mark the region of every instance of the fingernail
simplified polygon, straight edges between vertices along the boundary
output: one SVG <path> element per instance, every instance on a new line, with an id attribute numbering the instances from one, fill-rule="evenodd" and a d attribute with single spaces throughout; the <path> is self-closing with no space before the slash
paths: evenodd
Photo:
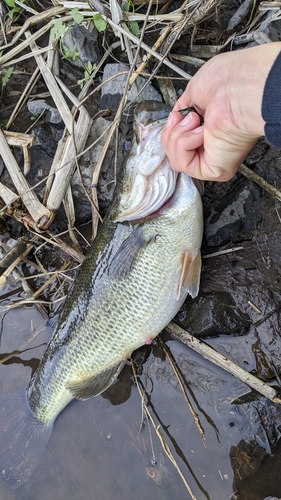
<path id="1" fill-rule="evenodd" d="M 184 126 L 188 125 L 191 121 L 192 120 L 192 116 L 189 112 L 180 123 L 180 125 Z"/>
<path id="2" fill-rule="evenodd" d="M 203 132 L 204 128 L 203 125 L 200 126 L 192 130 L 193 133 L 198 133 L 198 134 Z"/>

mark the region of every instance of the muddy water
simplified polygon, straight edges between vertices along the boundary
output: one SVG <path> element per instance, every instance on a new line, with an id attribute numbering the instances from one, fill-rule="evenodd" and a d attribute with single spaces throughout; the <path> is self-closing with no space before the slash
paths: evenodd
<path id="1" fill-rule="evenodd" d="M 152 426 L 143 417 L 140 396 L 134 383 L 130 366 L 126 366 L 118 382 L 105 395 L 85 402 L 72 402 L 58 417 L 45 457 L 29 481 L 16 491 L 10 491 L 0 483 L 0 498 L 7 500 L 44 500 L 68 498 L 78 500 L 95 499 L 104 500 L 145 499 L 181 499 L 190 497 L 178 473 L 165 454 Z M 234 451 L 242 440 L 249 443 L 254 435 L 259 432 L 259 414 L 266 405 L 266 401 L 257 399 L 253 403 L 237 404 L 232 402 L 247 392 L 246 386 L 177 342 L 166 337 L 166 346 L 171 353 L 183 378 L 184 384 L 193 406 L 198 415 L 205 433 L 204 444 L 185 401 L 170 363 L 165 357 L 158 340 L 145 353 L 146 360 L 139 370 L 139 379 L 149 396 L 149 407 L 155 421 L 167 441 L 182 472 L 197 499 L 224 500 L 229 498 L 263 500 L 268 494 L 281 495 L 281 480 L 274 474 L 272 480 L 276 483 L 273 488 L 268 474 L 279 465 L 278 452 L 276 459 L 270 456 L 270 450 L 264 451 L 266 439 L 261 434 L 260 439 L 264 447 L 255 456 L 256 463 L 250 464 L 254 472 L 259 469 L 259 480 L 263 486 L 243 493 L 243 480 L 239 487 L 239 493 L 233 494 L 236 488 L 230 453 L 243 463 L 242 457 L 251 461 L 245 450 L 235 455 Z M 1 343 L 1 355 L 27 347 L 32 349 L 16 356 L 0 367 L 1 394 L 26 385 L 44 350 L 44 345 L 38 346 L 50 339 L 51 329 L 46 327 L 35 307 L 24 307 L 10 311 L 4 316 Z M 14 295 L 6 297 L 5 304 L 19 297 L 17 290 L 7 290 Z M 274 464 L 262 474 L 268 458 Z M 231 345 L 235 355 L 235 338 Z M 247 489 L 247 477 L 244 482 Z"/>
<path id="2" fill-rule="evenodd" d="M 114 405 L 102 396 L 86 402 L 74 402 L 58 417 L 46 456 L 28 483 L 15 492 L 7 491 L 6 486 L 0 486 L 0 498 L 11 499 L 27 499 L 73 498 L 81 500 L 92 498 L 107 499 L 111 498 L 120 499 L 128 498 L 142 499 L 148 497 L 163 499 L 189 497 L 178 474 L 165 455 L 153 430 L 147 423 L 141 429 L 142 417 L 141 401 L 136 386 L 132 387 L 132 375 L 128 368 L 123 379 L 113 387 L 120 400 L 128 398 L 123 404 Z M 184 474 L 199 498 L 225 499 L 231 494 L 233 476 L 228 455 L 230 445 L 235 443 L 235 439 L 226 444 L 227 435 L 219 437 L 223 442 L 219 444 L 218 435 L 222 430 L 213 401 L 214 396 L 219 394 L 220 400 L 229 406 L 228 400 L 237 394 L 237 384 L 229 377 L 220 377 L 219 370 L 207 365 L 199 358 L 177 343 L 170 340 L 169 346 L 183 372 L 190 372 L 193 380 L 192 389 L 197 408 L 201 408 L 202 423 L 205 428 L 207 445 L 205 449 L 169 364 L 161 358 L 160 348 L 155 345 L 143 367 L 142 379 L 150 396 L 155 420 L 161 423 L 164 435 L 174 442 L 173 451 Z M 9 352 L 23 344 L 28 332 L 28 325 L 24 332 L 19 325 L 33 323 L 33 329 L 41 329 L 40 318 L 34 309 L 25 309 L 8 312 L 4 320 L 1 348 L 1 352 Z M 42 354 L 42 347 L 14 357 L 14 363 L 1 366 L 1 393 L 27 384 L 33 366 Z M 48 332 L 42 331 L 29 344 L 30 348 L 43 342 L 48 336 Z M 238 384 L 238 392 L 243 392 L 242 384 Z M 206 393 L 213 396 L 207 402 Z"/>

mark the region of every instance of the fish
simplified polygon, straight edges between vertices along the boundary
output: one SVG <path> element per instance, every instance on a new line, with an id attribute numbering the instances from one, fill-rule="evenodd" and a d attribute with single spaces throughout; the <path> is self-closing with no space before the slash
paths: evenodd
<path id="1" fill-rule="evenodd" d="M 150 344 L 172 319 L 180 308 L 189 293 L 193 298 L 198 294 L 201 269 L 201 257 L 200 252 L 203 230 L 203 215 L 201 195 L 190 176 L 172 170 L 161 142 L 161 132 L 170 111 L 168 107 L 157 101 L 144 101 L 135 108 L 134 137 L 129 155 L 122 169 L 112 204 L 80 269 L 72 291 L 67 298 L 55 331 L 37 368 L 26 389 L 0 396 L 0 478 L 5 484 L 14 489 L 24 484 L 34 471 L 44 454 L 57 416 L 73 399 L 84 400 L 99 395 L 109 387 L 117 378 L 132 352 L 145 344 Z"/>

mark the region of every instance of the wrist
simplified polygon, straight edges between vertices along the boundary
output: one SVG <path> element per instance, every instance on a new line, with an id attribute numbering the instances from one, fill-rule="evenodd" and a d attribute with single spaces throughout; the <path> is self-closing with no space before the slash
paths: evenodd
<path id="1" fill-rule="evenodd" d="M 265 126 L 270 114 L 265 115 L 262 111 L 264 92 L 268 79 L 268 77 L 281 50 L 281 42 L 273 42 L 241 51 L 244 55 L 243 64 L 240 71 L 237 72 L 237 88 L 239 89 L 236 93 L 237 98 L 240 109 L 237 115 L 241 117 L 241 123 L 238 124 L 250 137 L 259 137 L 265 135 Z M 269 88 L 269 98 L 272 109 L 277 104 Z M 276 109 L 280 121 L 281 117 Z M 280 78 L 279 80 L 278 91 L 280 86 Z"/>

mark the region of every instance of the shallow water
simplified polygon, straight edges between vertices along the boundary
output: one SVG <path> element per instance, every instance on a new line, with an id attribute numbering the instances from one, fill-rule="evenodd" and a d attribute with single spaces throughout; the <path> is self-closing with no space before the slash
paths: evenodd
<path id="1" fill-rule="evenodd" d="M 128 364 L 123 371 L 118 382 L 102 396 L 83 402 L 74 401 L 60 414 L 56 422 L 46 455 L 28 482 L 17 490 L 12 491 L 0 483 L 0 499 L 13 500 L 87 499 L 114 500 L 153 498 L 157 500 L 191 498 L 180 476 L 166 455 L 152 426 L 143 416 L 140 396 L 134 381 L 131 368 Z M 264 451 L 263 462 L 258 455 L 250 466 L 252 473 L 241 482 L 234 474 L 230 457 L 230 451 L 238 461 L 247 455 L 243 448 L 240 452 L 237 446 L 243 440 L 249 442 L 254 435 L 259 435 L 259 440 L 266 449 L 266 439 L 260 431 L 260 417 L 262 409 L 267 407 L 264 398 L 240 405 L 231 402 L 248 391 L 245 385 L 174 340 L 165 338 L 166 346 L 170 351 L 182 376 L 186 391 L 205 431 L 205 447 L 170 364 L 166 358 L 157 339 L 151 347 L 142 351 L 148 357 L 139 370 L 139 379 L 149 396 L 149 408 L 156 423 L 167 441 L 176 460 L 193 493 L 198 500 L 221 500 L 232 499 L 262 500 L 269 495 L 281 496 L 281 479 L 275 474 L 271 480 L 268 474 L 280 465 L 278 451 L 273 459 Z M 6 354 L 16 349 L 34 348 L 16 356 L 4 364 L 0 364 L 0 393 L 8 392 L 26 385 L 45 348 L 43 344 L 50 338 L 52 330 L 46 327 L 35 307 L 22 307 L 2 315 L 3 324 L 0 355 Z M 18 297 L 18 291 L 7 287 L 6 304 Z M 230 345 L 235 349 L 235 342 L 242 339 L 220 338 L 221 344 Z M 275 423 L 279 416 L 274 413 Z"/>

